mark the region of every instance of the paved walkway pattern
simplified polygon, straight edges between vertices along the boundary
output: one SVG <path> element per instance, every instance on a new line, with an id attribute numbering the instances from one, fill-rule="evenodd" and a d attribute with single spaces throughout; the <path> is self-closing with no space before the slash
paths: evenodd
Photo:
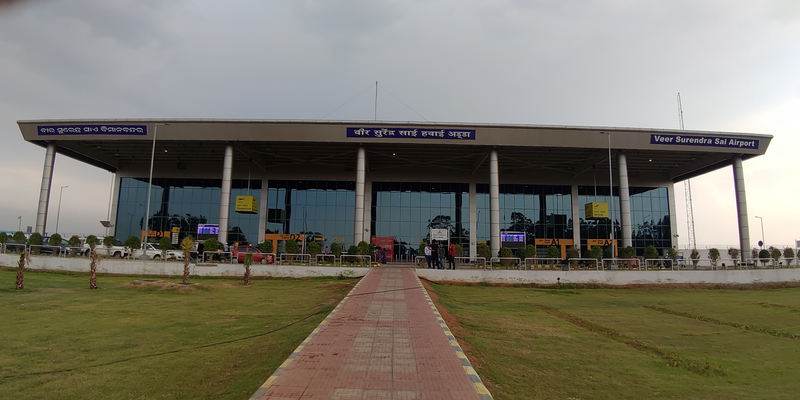
<path id="1" fill-rule="evenodd" d="M 469 399 L 486 400 L 492 397 L 477 376 L 422 286 L 412 268 L 395 268 L 384 267 L 373 269 L 280 367 L 250 399 L 315 399 Z"/>

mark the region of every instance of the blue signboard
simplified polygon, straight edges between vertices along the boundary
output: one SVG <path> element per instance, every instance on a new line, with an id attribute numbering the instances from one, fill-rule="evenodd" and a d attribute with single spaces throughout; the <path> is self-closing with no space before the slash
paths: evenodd
<path id="1" fill-rule="evenodd" d="M 759 140 L 751 139 L 742 139 L 726 137 L 706 136 L 669 135 L 658 134 L 651 134 L 651 144 L 668 145 L 679 145 L 698 146 L 721 147 L 758 150 L 759 146 Z"/>
<path id="2" fill-rule="evenodd" d="M 49 126 L 38 126 L 37 131 L 39 135 L 147 135 L 147 125 L 107 125 L 71 125 Z"/>
<path id="3" fill-rule="evenodd" d="M 387 138 L 400 139 L 404 138 L 415 139 L 442 139 L 465 140 L 475 140 L 476 135 L 475 130 L 463 129 L 443 129 L 421 128 L 379 128 L 367 127 L 363 128 L 347 127 L 347 138 Z"/>

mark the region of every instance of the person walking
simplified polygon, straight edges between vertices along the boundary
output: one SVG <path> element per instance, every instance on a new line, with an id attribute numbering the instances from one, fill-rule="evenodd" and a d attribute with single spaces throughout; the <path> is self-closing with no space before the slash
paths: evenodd
<path id="1" fill-rule="evenodd" d="M 450 269 L 454 270 L 455 268 L 454 258 L 456 249 L 454 244 L 451 239 L 449 243 L 447 255 L 448 265 L 449 269 Z"/>
<path id="2" fill-rule="evenodd" d="M 424 252 L 427 264 L 427 268 L 432 268 L 432 261 L 431 256 L 432 252 L 430 243 L 427 243 Z"/>
<path id="3" fill-rule="evenodd" d="M 446 267 L 445 263 L 447 252 L 447 242 L 443 242 L 441 246 L 439 248 L 439 269 L 445 269 Z"/>
<path id="4" fill-rule="evenodd" d="M 433 263 L 433 267 L 436 269 L 440 269 L 441 265 L 439 261 L 439 246 L 436 240 L 432 240 L 430 247 L 431 249 L 431 255 Z"/>

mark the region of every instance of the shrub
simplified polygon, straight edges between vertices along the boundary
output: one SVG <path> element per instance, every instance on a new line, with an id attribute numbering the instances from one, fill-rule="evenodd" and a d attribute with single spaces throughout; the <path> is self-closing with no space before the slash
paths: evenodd
<path id="1" fill-rule="evenodd" d="M 354 245 L 351 245 L 348 249 L 348 255 L 358 255 L 359 253 L 358 247 Z"/>
<path id="2" fill-rule="evenodd" d="M 658 259 L 659 257 L 659 252 L 654 246 L 650 245 L 645 248 L 644 255 L 645 259 Z"/>
<path id="3" fill-rule="evenodd" d="M 159 241 L 158 245 L 158 249 L 163 251 L 172 250 L 174 249 L 172 242 L 170 237 L 162 237 Z"/>
<path id="4" fill-rule="evenodd" d="M 484 258 L 488 261 L 491 257 L 491 250 L 489 246 L 485 243 L 482 243 L 478 245 L 477 250 L 478 256 Z"/>
<path id="5" fill-rule="evenodd" d="M 758 256 L 762 264 L 762 265 L 766 265 L 766 264 L 771 257 L 770 258 L 770 253 L 767 249 L 763 249 L 759 251 Z"/>
<path id="6" fill-rule="evenodd" d="M 734 260 L 734 264 L 735 266 L 740 257 L 740 250 L 736 248 L 729 248 L 727 252 L 730 258 Z"/>
<path id="7" fill-rule="evenodd" d="M 112 247 L 117 244 L 116 243 L 117 240 L 115 236 L 107 236 L 103 238 L 103 245 L 108 248 Z"/>
<path id="8" fill-rule="evenodd" d="M 62 237 L 59 233 L 55 233 L 49 237 L 48 244 L 51 246 L 58 246 L 62 243 Z"/>
<path id="9" fill-rule="evenodd" d="M 499 257 L 512 257 L 514 256 L 513 251 L 509 248 L 505 247 L 501 247 L 499 251 Z M 505 268 L 506 267 L 512 264 L 514 262 L 511 260 L 501 260 L 501 266 L 502 264 Z"/>
<path id="10" fill-rule="evenodd" d="M 299 251 L 299 246 L 295 240 L 287 240 L 285 243 L 285 249 L 287 253 L 292 254 L 298 254 L 300 250 Z"/>
<path id="11" fill-rule="evenodd" d="M 709 259 L 710 259 L 713 266 L 716 266 L 717 261 L 720 257 L 721 256 L 719 250 L 715 248 L 711 248 L 708 255 Z"/>
<path id="12" fill-rule="evenodd" d="M 607 258 L 609 259 L 614 258 L 613 255 L 612 248 L 614 248 L 610 246 L 608 247 L 602 248 L 602 256 L 603 258 Z"/>
<path id="13" fill-rule="evenodd" d="M 131 235 L 127 238 L 124 243 L 124 246 L 132 250 L 141 248 L 141 240 L 136 236 Z"/>
<path id="14" fill-rule="evenodd" d="M 337 243 L 332 243 L 330 247 L 330 251 L 337 257 L 340 257 L 341 255 L 342 250 L 340 245 Z"/>
<path id="15" fill-rule="evenodd" d="M 623 259 L 630 259 L 635 257 L 635 249 L 631 246 L 626 246 L 628 247 L 623 247 L 619 249 L 619 257 Z"/>
<path id="16" fill-rule="evenodd" d="M 364 241 L 360 241 L 357 246 L 357 254 L 362 255 L 370 255 L 374 254 L 374 246 L 372 246 L 366 242 Z"/>
<path id="17" fill-rule="evenodd" d="M 220 249 L 220 245 L 219 241 L 215 238 L 210 238 L 205 240 L 203 244 L 204 250 L 205 251 L 216 251 Z"/>
<path id="18" fill-rule="evenodd" d="M 68 240 L 68 244 L 70 247 L 70 255 L 75 256 L 80 249 L 79 249 L 81 245 L 81 241 L 79 237 L 77 236 L 73 236 Z"/>
<path id="19" fill-rule="evenodd" d="M 567 257 L 568 259 L 575 258 L 580 258 L 580 249 L 575 246 L 571 246 L 567 248 Z"/>
<path id="20" fill-rule="evenodd" d="M 427 247 L 427 243 L 423 242 L 421 242 L 419 247 L 418 250 L 418 254 L 420 255 L 424 255 L 425 253 L 425 248 Z"/>
<path id="21" fill-rule="evenodd" d="M 771 257 L 774 261 L 777 265 L 782 255 L 782 253 L 780 249 L 772 247 L 769 248 Z"/>
<path id="22" fill-rule="evenodd" d="M 793 249 L 789 247 L 788 247 L 784 249 L 783 254 L 783 255 L 787 262 L 787 266 L 791 266 L 792 261 L 793 262 L 795 255 L 795 253 Z"/>
<path id="23" fill-rule="evenodd" d="M 589 253 L 587 258 L 594 258 L 598 260 L 599 262 L 603 257 L 603 248 L 600 246 L 593 246 L 590 250 L 589 248 Z"/>
<path id="24" fill-rule="evenodd" d="M 697 249 L 693 249 L 691 253 L 690 257 L 692 260 L 693 267 L 696 269 L 698 265 L 700 257 L 700 254 L 698 250 Z"/>
<path id="25" fill-rule="evenodd" d="M 13 234 L 12 238 L 14 243 L 19 244 L 24 244 L 28 241 L 27 240 L 24 233 L 21 231 L 17 231 Z"/>
<path id="26" fill-rule="evenodd" d="M 675 247 L 671 247 L 668 251 L 667 255 L 669 259 L 670 259 L 674 262 L 672 263 L 676 263 L 678 259 L 678 252 L 676 248 Z"/>
<path id="27" fill-rule="evenodd" d="M 272 253 L 274 252 L 272 240 L 267 240 L 257 245 L 258 249 L 263 253 Z"/>
<path id="28" fill-rule="evenodd" d="M 94 250 L 97 245 L 99 241 L 97 237 L 94 235 L 88 235 L 85 240 L 85 244 L 89 246 L 91 250 Z"/>
<path id="29" fill-rule="evenodd" d="M 29 245 L 40 246 L 43 244 L 43 239 L 41 234 L 37 232 L 33 232 L 35 233 L 31 234 L 28 240 Z M 32 247 L 31 250 L 31 254 L 39 254 L 41 249 L 40 247 Z"/>
<path id="30" fill-rule="evenodd" d="M 559 248 L 555 246 L 551 246 L 547 248 L 546 257 L 549 258 L 561 258 L 561 254 Z"/>
<path id="31" fill-rule="evenodd" d="M 310 255 L 312 259 L 316 257 L 317 255 L 321 253 L 321 248 L 318 242 L 314 241 L 312 241 L 307 247 L 307 251 L 309 255 Z"/>
<path id="32" fill-rule="evenodd" d="M 461 257 L 463 254 L 463 249 L 462 245 L 458 244 L 456 244 L 455 247 L 455 256 L 457 257 Z"/>

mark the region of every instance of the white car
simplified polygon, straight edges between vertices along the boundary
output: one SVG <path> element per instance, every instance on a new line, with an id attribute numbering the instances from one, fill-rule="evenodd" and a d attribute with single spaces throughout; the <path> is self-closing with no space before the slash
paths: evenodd
<path id="1" fill-rule="evenodd" d="M 147 256 L 149 260 L 158 260 L 162 258 L 163 252 L 155 247 L 152 243 L 147 243 L 146 246 L 147 252 Z M 183 260 L 184 258 L 183 252 L 179 250 L 167 250 L 165 259 L 169 260 L 172 259 L 179 260 Z M 138 259 L 141 254 L 142 256 L 142 249 L 134 249 L 132 257 L 134 259 Z"/>

